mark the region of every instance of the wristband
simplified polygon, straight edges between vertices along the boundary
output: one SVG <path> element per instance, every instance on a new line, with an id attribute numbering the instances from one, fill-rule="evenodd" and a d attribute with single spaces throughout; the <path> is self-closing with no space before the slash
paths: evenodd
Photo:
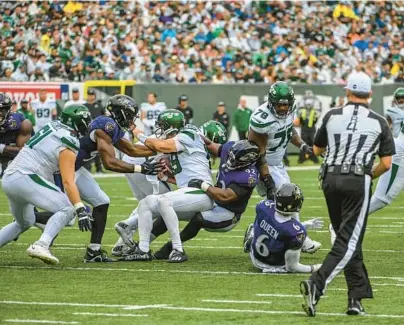
<path id="1" fill-rule="evenodd" d="M 2 154 L 6 146 L 5 144 L 0 144 L 0 154 Z"/>
<path id="2" fill-rule="evenodd" d="M 85 208 L 85 205 L 81 202 L 79 202 L 75 204 L 74 205 L 75 210 L 77 210 L 81 208 Z"/>
<path id="3" fill-rule="evenodd" d="M 139 165 L 134 165 L 134 173 L 141 173 L 142 169 L 143 168 Z"/>
<path id="4" fill-rule="evenodd" d="M 211 185 L 205 182 L 202 182 L 201 187 L 201 188 L 205 193 Z"/>
<path id="5" fill-rule="evenodd" d="M 161 181 L 166 182 L 167 181 L 169 177 L 166 175 L 165 175 L 161 178 L 160 179 Z"/>
<path id="6" fill-rule="evenodd" d="M 301 147 L 300 145 L 299 150 L 303 150 L 301 149 L 307 144 L 304 142 L 302 142 Z"/>
<path id="7" fill-rule="evenodd" d="M 137 135 L 138 140 L 142 143 L 145 144 L 145 143 L 148 138 L 148 136 L 146 136 L 142 133 L 141 133 Z"/>

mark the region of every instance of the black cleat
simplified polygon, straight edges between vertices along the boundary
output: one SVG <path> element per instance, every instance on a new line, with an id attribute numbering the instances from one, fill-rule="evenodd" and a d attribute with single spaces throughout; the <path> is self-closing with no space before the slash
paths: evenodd
<path id="1" fill-rule="evenodd" d="M 306 312 L 307 316 L 314 317 L 316 313 L 316 311 L 315 307 L 318 302 L 319 298 L 317 298 L 317 288 L 314 283 L 310 280 L 305 280 L 307 281 L 303 281 L 300 283 L 300 287 L 301 295 L 302 293 L 304 299 L 304 303 L 302 305 L 303 310 Z"/>
<path id="2" fill-rule="evenodd" d="M 245 253 L 249 253 L 250 251 L 251 245 L 253 238 L 253 234 L 252 236 L 253 230 L 253 224 L 250 224 L 247 229 L 244 236 L 243 245 L 243 250 Z"/>
<path id="3" fill-rule="evenodd" d="M 167 242 L 164 246 L 161 247 L 158 251 L 154 253 L 154 257 L 159 260 L 168 260 L 171 252 L 172 250 L 172 244 L 171 242 Z"/>
<path id="4" fill-rule="evenodd" d="M 353 298 L 349 298 L 348 301 L 347 315 L 364 315 L 365 313 L 365 311 L 362 305 L 361 306 L 361 301 L 358 299 Z"/>
<path id="5" fill-rule="evenodd" d="M 84 263 L 106 262 L 116 262 L 116 260 L 108 257 L 106 251 L 99 249 L 101 250 L 93 250 L 87 247 L 86 251 L 86 255 L 84 257 Z"/>
<path id="6" fill-rule="evenodd" d="M 125 253 L 120 259 L 119 257 L 119 261 L 150 261 L 154 259 L 152 252 L 149 250 L 148 252 L 144 252 L 137 247 L 132 249 L 131 249 L 126 252 Z"/>
<path id="7" fill-rule="evenodd" d="M 184 251 L 182 252 L 175 249 L 173 249 L 169 255 L 168 262 L 171 263 L 182 263 L 188 260 L 188 258 Z"/>

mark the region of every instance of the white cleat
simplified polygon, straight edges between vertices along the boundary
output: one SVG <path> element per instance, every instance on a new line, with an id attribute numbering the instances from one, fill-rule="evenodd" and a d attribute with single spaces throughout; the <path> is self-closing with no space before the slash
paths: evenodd
<path id="1" fill-rule="evenodd" d="M 37 258 L 41 260 L 45 263 L 54 265 L 59 263 L 59 260 L 54 256 L 51 253 L 48 248 L 43 247 L 38 241 L 33 244 L 27 249 L 27 253 L 30 257 L 35 258 Z"/>
<path id="2" fill-rule="evenodd" d="M 336 234 L 334 229 L 332 225 L 333 224 L 329 224 L 329 228 L 330 234 L 331 245 L 333 246 L 336 239 Z"/>
<path id="3" fill-rule="evenodd" d="M 321 243 L 313 240 L 308 237 L 306 237 L 302 247 L 302 252 L 305 253 L 313 254 L 318 250 L 320 249 L 321 245 Z"/>
<path id="4" fill-rule="evenodd" d="M 115 229 L 119 235 L 122 239 L 125 244 L 130 247 L 133 247 L 137 244 L 133 241 L 132 236 L 133 238 L 133 233 L 129 225 L 123 222 L 119 222 L 114 225 Z"/>

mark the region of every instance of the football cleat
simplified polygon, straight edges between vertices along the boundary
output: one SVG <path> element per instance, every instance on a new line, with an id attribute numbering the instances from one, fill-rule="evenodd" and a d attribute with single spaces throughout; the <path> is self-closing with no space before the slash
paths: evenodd
<path id="1" fill-rule="evenodd" d="M 307 281 L 302 281 L 300 284 L 300 291 L 303 297 L 304 301 L 302 305 L 303 310 L 304 310 L 307 315 L 307 316 L 314 317 L 316 313 L 316 311 L 315 307 L 318 302 L 319 298 L 317 298 L 317 288 L 311 280 L 305 280 Z"/>
<path id="2" fill-rule="evenodd" d="M 56 257 L 52 255 L 48 248 L 46 248 L 44 244 L 39 241 L 36 241 L 35 243 L 30 246 L 29 247 L 26 252 L 29 256 L 33 258 L 37 258 L 41 260 L 45 263 L 54 265 L 59 263 L 59 261 Z"/>
<path id="3" fill-rule="evenodd" d="M 320 249 L 321 245 L 321 243 L 313 240 L 308 237 L 306 237 L 302 247 L 302 252 L 305 253 L 313 254 L 318 250 Z"/>
<path id="4" fill-rule="evenodd" d="M 114 225 L 115 229 L 122 239 L 127 246 L 131 247 L 135 246 L 135 242 L 133 240 L 132 236 L 132 232 L 129 225 L 123 222 L 119 222 Z"/>
<path id="5" fill-rule="evenodd" d="M 251 245 L 253 238 L 253 224 L 250 224 L 247 229 L 244 236 L 243 245 L 243 251 L 246 253 L 250 252 Z"/>
<path id="6" fill-rule="evenodd" d="M 188 260 L 188 258 L 184 251 L 182 252 L 175 249 L 173 249 L 170 254 L 168 260 L 169 263 L 182 263 Z"/>
<path id="7" fill-rule="evenodd" d="M 365 311 L 362 305 L 361 306 L 361 302 L 359 299 L 349 298 L 348 301 L 347 315 L 364 315 L 365 313 Z"/>
<path id="8" fill-rule="evenodd" d="M 106 251 L 100 249 L 98 250 L 93 250 L 87 247 L 86 252 L 86 253 L 83 260 L 85 264 L 86 263 L 106 262 L 116 262 L 116 260 L 108 257 L 106 253 Z"/>
<path id="9" fill-rule="evenodd" d="M 158 251 L 154 253 L 154 257 L 159 260 L 165 260 L 169 259 L 170 254 L 172 251 L 172 244 L 171 242 L 167 242 L 164 246 L 161 247 Z"/>
<path id="10" fill-rule="evenodd" d="M 124 254 L 120 259 L 119 257 L 119 261 L 150 261 L 154 259 L 152 252 L 149 250 L 148 252 L 144 252 L 137 247 L 130 250 L 131 251 L 130 253 L 128 252 Z"/>
<path id="11" fill-rule="evenodd" d="M 124 245 L 117 245 L 113 247 L 111 253 L 113 256 L 120 257 L 128 250 L 131 248 L 126 245 L 127 244 L 122 244 Z"/>

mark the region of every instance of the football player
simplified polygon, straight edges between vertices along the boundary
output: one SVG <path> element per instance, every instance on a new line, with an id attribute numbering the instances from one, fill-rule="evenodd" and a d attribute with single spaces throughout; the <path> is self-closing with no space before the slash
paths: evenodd
<path id="1" fill-rule="evenodd" d="M 21 114 L 17 113 L 12 113 L 11 110 L 12 102 L 9 96 L 4 93 L 0 93 L 0 162 L 2 166 L 6 166 L 19 152 L 30 138 L 32 133 L 33 128 L 31 122 Z M 3 169 L 1 173 L 5 173 Z"/>
<path id="2" fill-rule="evenodd" d="M 79 141 L 72 127 L 79 129 L 79 124 L 87 124 L 85 115 L 74 116 L 69 122 L 71 127 L 56 121 L 47 124 L 32 137 L 7 168 L 2 183 L 2 187 L 9 201 L 10 209 L 15 221 L 2 228 L 0 232 L 0 247 L 15 239 L 33 225 L 35 221 L 34 206 L 53 213 L 40 239 L 30 246 L 27 250 L 28 255 L 40 259 L 46 263 L 57 264 L 58 260 L 49 250 L 49 246 L 53 239 L 70 220 L 77 214 L 80 229 L 86 229 L 91 228 L 91 215 L 86 212 L 85 207 L 81 200 L 77 187 L 74 181 L 74 166 L 79 147 Z M 59 170 L 63 178 L 63 184 L 67 195 L 52 183 L 54 173 Z"/>
<path id="3" fill-rule="evenodd" d="M 301 223 L 293 217 L 298 214 L 303 203 L 303 195 L 300 189 L 297 185 L 289 183 L 284 183 L 276 193 L 274 201 L 270 200 L 264 200 L 259 203 L 256 208 L 256 218 L 253 225 L 252 223 L 247 230 L 244 241 L 244 251 L 249 253 L 253 265 L 264 273 L 283 273 L 287 272 L 296 273 L 310 273 L 319 269 L 322 264 L 308 265 L 300 264 L 300 254 L 303 243 L 306 237 L 306 228 L 310 227 L 314 229 L 319 229 L 323 227 L 323 221 L 318 219 L 314 219 Z"/>
<path id="4" fill-rule="evenodd" d="M 179 225 L 177 213 L 185 213 L 190 215 L 212 209 L 213 201 L 205 192 L 188 186 L 189 181 L 194 178 L 198 178 L 207 184 L 213 184 L 209 166 L 209 161 L 204 141 L 199 133 L 199 129 L 192 125 L 185 126 L 185 119 L 183 113 L 173 109 L 168 109 L 160 114 L 156 122 L 156 138 L 147 137 L 138 130 L 133 130 L 138 139 L 153 151 L 170 154 L 170 168 L 179 189 L 162 195 L 150 195 L 140 201 L 138 206 L 139 246 L 134 248 L 133 253 L 126 256 L 124 260 L 137 260 L 148 261 L 153 258 L 150 248 L 150 237 L 153 225 L 153 217 L 159 216 L 163 218 L 172 238 L 173 249 L 169 257 L 169 262 L 185 262 L 188 258 L 183 251 L 179 233 Z M 138 220 L 133 219 L 117 223 L 114 227 L 127 245 L 133 245 L 131 227 Z"/>
<path id="5" fill-rule="evenodd" d="M 294 90 L 285 82 L 280 81 L 271 85 L 268 94 L 268 101 L 263 104 L 256 109 L 251 117 L 250 123 L 249 140 L 257 144 L 260 148 L 261 153 L 263 157 L 261 161 L 260 172 L 262 182 L 257 187 L 258 192 L 263 196 L 266 194 L 268 199 L 273 199 L 276 190 L 286 183 L 290 183 L 290 179 L 282 162 L 282 158 L 289 142 L 297 146 L 304 155 L 313 155 L 312 149 L 303 141 L 294 128 L 293 121 L 294 121 L 295 103 Z M 314 253 L 321 247 L 321 244 L 307 237 L 302 249 L 303 252 Z"/>
<path id="6" fill-rule="evenodd" d="M 80 138 L 80 150 L 77 157 L 76 164 L 76 183 L 83 200 L 88 203 L 93 207 L 92 214 L 93 219 L 91 240 L 84 257 L 84 262 L 110 262 L 114 261 L 107 256 L 105 251 L 101 249 L 101 241 L 104 234 L 110 200 L 106 193 L 102 190 L 92 175 L 83 165 L 94 158 L 98 153 L 104 166 L 108 170 L 123 173 L 132 173 L 155 174 L 159 172 L 158 165 L 150 162 L 144 162 L 140 165 L 132 164 L 127 163 L 115 158 L 114 146 L 128 155 L 135 156 L 149 156 L 154 154 L 151 150 L 144 146 L 134 145 L 124 137 L 123 129 L 128 129 L 133 126 L 138 112 L 138 107 L 136 101 L 128 96 L 122 95 L 116 95 L 110 98 L 106 108 L 110 113 L 112 117 L 100 116 L 91 121 L 80 133 L 85 135 Z M 89 110 L 83 105 L 78 104 L 69 106 L 63 111 L 61 119 L 63 124 L 72 119 L 71 115 L 78 115 Z"/>
<path id="7" fill-rule="evenodd" d="M 56 100 L 48 98 L 48 94 L 45 88 L 39 91 L 39 98 L 32 101 L 30 105 L 35 114 L 35 118 L 36 124 L 34 129 L 36 133 L 41 129 L 48 123 L 52 121 L 57 119 Z"/>
<path id="8" fill-rule="evenodd" d="M 154 134 L 154 128 L 156 124 L 156 121 L 160 113 L 166 109 L 166 104 L 163 102 L 157 102 L 157 93 L 150 92 L 147 96 L 147 103 L 142 103 L 140 109 L 140 114 L 141 112 L 140 118 L 144 126 L 144 134 L 147 136 Z"/>
<path id="9" fill-rule="evenodd" d="M 260 156 L 260 151 L 257 145 L 247 140 L 243 140 L 236 142 L 229 142 L 223 145 L 211 143 L 208 146 L 209 151 L 216 156 L 220 157 L 220 162 L 216 186 L 207 185 L 202 180 L 196 179 L 192 179 L 189 183 L 189 187 L 195 187 L 204 191 L 215 203 L 213 209 L 197 213 L 194 216 L 181 233 L 181 241 L 184 242 L 194 238 L 202 228 L 208 231 L 226 232 L 231 230 L 239 223 L 241 216 L 245 211 L 249 200 L 255 187 L 259 180 L 259 174 L 256 164 Z M 171 249 L 171 242 L 167 242 L 160 250 L 155 253 L 156 259 L 167 259 Z"/>

